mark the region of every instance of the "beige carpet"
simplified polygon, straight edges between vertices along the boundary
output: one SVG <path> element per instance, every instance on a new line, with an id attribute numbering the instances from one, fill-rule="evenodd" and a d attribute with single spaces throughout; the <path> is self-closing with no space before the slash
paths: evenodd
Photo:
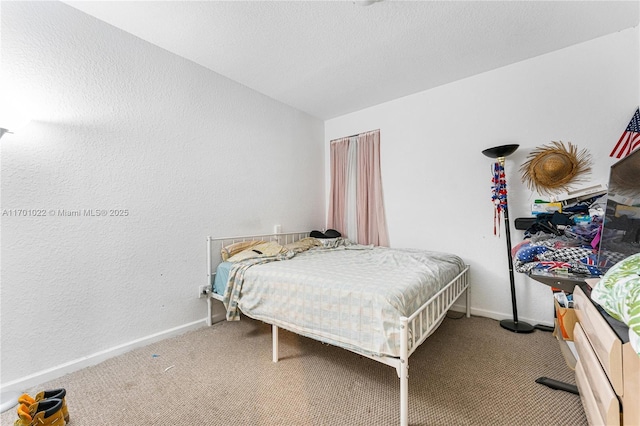
<path id="1" fill-rule="evenodd" d="M 283 331 L 280 335 L 281 362 L 271 363 L 271 326 L 245 318 L 238 322 L 224 322 L 135 350 L 92 367 L 70 374 L 30 391 L 66 387 L 72 425 L 395 425 L 399 423 L 399 382 L 395 369 L 349 352 Z M 574 383 L 573 372 L 566 366 L 554 337 L 546 331 L 520 335 L 502 329 L 496 320 L 473 317 L 458 319 L 447 318 L 440 327 L 410 358 L 409 397 L 409 422 L 415 425 L 587 425 L 578 396 L 547 388 L 534 382 L 540 375 Z M 12 425 L 16 415 L 13 409 L 1 415 L 2 425 Z"/>

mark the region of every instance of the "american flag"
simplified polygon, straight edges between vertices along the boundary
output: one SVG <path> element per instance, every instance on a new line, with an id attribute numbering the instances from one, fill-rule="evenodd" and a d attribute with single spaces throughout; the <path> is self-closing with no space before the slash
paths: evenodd
<path id="1" fill-rule="evenodd" d="M 635 113 L 625 131 L 622 135 L 609 156 L 619 158 L 625 157 L 640 146 L 640 108 L 638 108 Z"/>

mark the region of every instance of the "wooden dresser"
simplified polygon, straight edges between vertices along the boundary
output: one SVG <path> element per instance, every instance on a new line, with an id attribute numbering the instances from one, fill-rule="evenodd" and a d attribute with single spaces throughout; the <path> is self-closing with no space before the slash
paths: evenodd
<path id="1" fill-rule="evenodd" d="M 583 406 L 590 425 L 607 425 L 640 426 L 640 358 L 629 344 L 626 326 L 607 315 L 592 302 L 585 292 L 589 293 L 589 286 L 576 286 L 574 292 L 574 306 L 578 321 L 574 329 L 574 342 L 578 357 L 575 370 L 576 380 Z"/>

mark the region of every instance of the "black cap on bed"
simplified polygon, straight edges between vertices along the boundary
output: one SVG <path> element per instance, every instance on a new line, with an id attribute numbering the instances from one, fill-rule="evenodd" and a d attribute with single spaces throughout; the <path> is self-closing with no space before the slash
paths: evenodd
<path id="1" fill-rule="evenodd" d="M 338 231 L 333 229 L 329 229 L 323 233 L 320 231 L 315 230 L 311 231 L 310 236 L 311 237 L 324 239 L 331 238 L 336 238 L 341 237 L 341 233 Z"/>

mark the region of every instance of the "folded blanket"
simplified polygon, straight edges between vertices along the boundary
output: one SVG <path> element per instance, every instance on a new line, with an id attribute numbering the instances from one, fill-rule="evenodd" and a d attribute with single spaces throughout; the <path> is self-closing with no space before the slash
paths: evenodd
<path id="1" fill-rule="evenodd" d="M 599 276 L 601 273 L 597 266 L 597 251 L 590 246 L 580 244 L 579 242 L 571 240 L 561 236 L 554 236 L 547 238 L 538 236 L 538 238 L 523 242 L 516 247 L 513 254 L 514 268 L 517 272 L 526 273 L 534 269 L 540 269 L 551 270 L 562 269 L 572 273 Z"/>
<path id="2" fill-rule="evenodd" d="M 264 256 L 252 258 L 237 262 L 232 268 L 229 274 L 228 282 L 223 297 L 223 303 L 227 311 L 226 318 L 229 321 L 238 321 L 240 318 L 240 312 L 238 308 L 238 301 L 241 293 L 244 280 L 244 275 L 249 268 L 255 265 L 276 261 L 289 259 L 294 256 L 294 251 L 289 251 L 284 254 L 280 254 L 272 256 Z"/>

